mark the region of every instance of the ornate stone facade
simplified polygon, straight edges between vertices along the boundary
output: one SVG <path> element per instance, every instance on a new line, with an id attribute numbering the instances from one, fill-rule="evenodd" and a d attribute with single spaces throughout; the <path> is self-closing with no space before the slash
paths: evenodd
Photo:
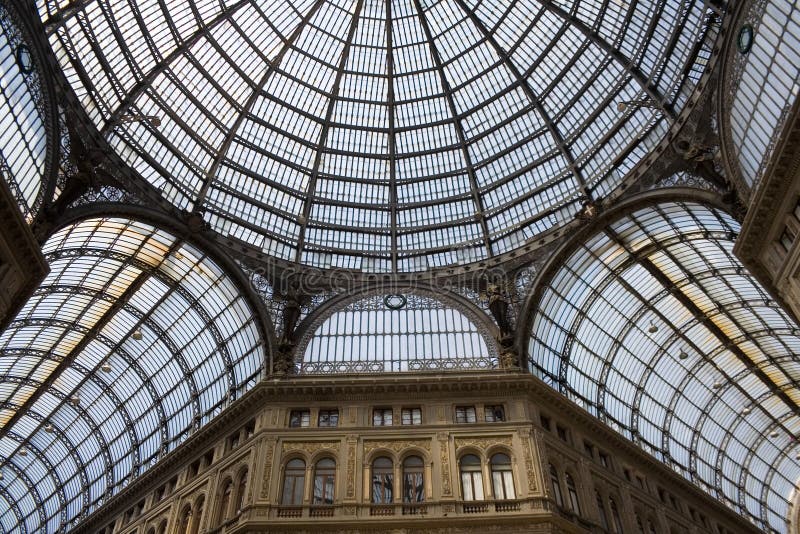
<path id="1" fill-rule="evenodd" d="M 308 376 L 261 384 L 237 402 L 214 424 L 193 436 L 156 469 L 149 471 L 78 527 L 75 532 L 148 534 L 168 517 L 168 533 L 179 533 L 187 509 L 202 517 L 192 517 L 203 533 L 283 533 L 287 532 L 388 533 L 575 533 L 596 531 L 600 521 L 595 503 L 595 491 L 615 501 L 630 518 L 642 514 L 658 518 L 657 532 L 708 532 L 707 525 L 718 525 L 733 533 L 757 532 L 752 526 L 578 408 L 529 373 L 498 372 L 419 376 L 359 377 L 330 377 L 324 384 Z M 413 406 L 423 414 L 418 424 L 373 426 L 373 409 L 398 411 Z M 415 479 L 406 473 L 403 459 L 420 456 L 424 462 Z M 376 479 L 371 471 L 374 458 L 390 459 L 392 469 Z M 455 408 L 471 407 L 477 415 L 474 422 L 458 423 Z M 300 410 L 309 414 L 300 427 L 289 425 L 289 412 Z M 464 470 L 460 459 L 468 454 L 479 458 L 482 465 Z M 585 448 L 588 442 L 603 444 L 596 457 L 587 457 Z M 497 468 L 491 459 L 502 452 L 512 463 Z M 337 411 L 342 415 L 334 426 L 320 416 Z M 502 418 L 482 416 L 497 407 L 503 406 Z M 647 477 L 647 486 L 640 485 L 632 474 Z M 551 471 L 560 473 L 557 491 Z M 416 491 L 406 485 L 416 479 Z M 631 518 L 625 525 L 635 532 Z M 467 490 L 466 483 L 481 490 Z M 672 500 L 659 498 L 666 492 Z"/>

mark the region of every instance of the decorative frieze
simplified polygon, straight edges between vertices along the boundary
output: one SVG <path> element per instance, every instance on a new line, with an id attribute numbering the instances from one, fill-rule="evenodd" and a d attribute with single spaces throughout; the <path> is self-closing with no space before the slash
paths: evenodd
<path id="1" fill-rule="evenodd" d="M 340 443 L 337 441 L 319 441 L 297 442 L 287 442 L 282 443 L 282 451 L 284 455 L 289 452 L 304 452 L 308 454 L 313 454 L 321 450 L 327 450 L 334 451 L 338 450 Z"/>
<path id="2" fill-rule="evenodd" d="M 397 440 L 365 441 L 364 446 L 365 453 L 368 454 L 377 449 L 387 449 L 397 453 L 399 453 L 406 449 L 415 447 L 430 452 L 431 448 L 430 440 L 426 439 L 419 439 L 415 440 Z"/>
<path id="3" fill-rule="evenodd" d="M 456 437 L 455 440 L 456 451 L 464 447 L 473 447 L 484 451 L 493 446 L 498 445 L 502 445 L 511 448 L 512 446 L 512 441 L 510 436 L 501 436 L 493 437 Z"/>

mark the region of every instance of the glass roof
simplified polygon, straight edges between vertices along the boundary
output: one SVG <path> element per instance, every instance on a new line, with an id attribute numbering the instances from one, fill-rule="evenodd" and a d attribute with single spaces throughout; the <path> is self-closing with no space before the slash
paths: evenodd
<path id="1" fill-rule="evenodd" d="M 95 218 L 76 223 L 53 234 L 43 249 L 52 271 L 0 338 L 0 490 L 0 497 L 14 504 L 0 507 L 0 523 L 6 532 L 56 532 L 92 511 L 189 436 L 260 379 L 264 358 L 263 341 L 253 311 L 234 283 L 215 262 L 191 244 L 145 223 L 117 218 Z"/>
<path id="2" fill-rule="evenodd" d="M 0 179 L 5 179 L 27 222 L 31 222 L 41 205 L 43 193 L 42 184 L 44 175 L 47 144 L 40 97 L 39 76 L 30 48 L 9 15 L 4 6 L 0 5 Z"/>
<path id="3" fill-rule="evenodd" d="M 715 26 L 707 24 L 705 2 L 574 0 L 391 0 L 88 1 L 40 0 L 36 3 L 58 60 L 85 110 L 120 156 L 177 208 L 200 212 L 216 231 L 279 258 L 311 265 L 377 272 L 412 271 L 479 260 L 514 249 L 542 233 L 571 221 L 586 201 L 602 199 L 619 186 L 625 174 L 661 139 L 704 69 Z M 633 100 L 650 102 L 619 112 L 618 103 Z"/>
<path id="4" fill-rule="evenodd" d="M 643 209 L 609 224 L 572 254 L 545 287 L 533 318 L 529 352 L 530 365 L 536 374 L 659 459 L 765 529 L 787 532 L 788 501 L 800 476 L 796 437 L 799 433 L 800 330 L 731 253 L 740 225 L 721 211 L 694 204 L 666 204 Z"/>
<path id="5" fill-rule="evenodd" d="M 321 374 L 351 372 L 387 372 L 460 370 L 493 368 L 497 366 L 497 350 L 491 336 L 462 311 L 429 296 L 411 293 L 405 294 L 374 295 L 359 299 L 320 319 L 311 336 L 301 344 L 302 358 L 298 372 L 305 374 Z"/>

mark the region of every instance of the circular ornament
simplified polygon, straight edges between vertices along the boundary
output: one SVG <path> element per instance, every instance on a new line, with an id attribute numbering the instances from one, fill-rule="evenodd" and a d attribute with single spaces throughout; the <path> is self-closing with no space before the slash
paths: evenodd
<path id="1" fill-rule="evenodd" d="M 749 52 L 752 47 L 754 34 L 753 27 L 748 24 L 742 26 L 739 31 L 737 37 L 737 47 L 740 53 L 745 54 Z"/>
<path id="2" fill-rule="evenodd" d="M 400 294 L 390 294 L 383 297 L 384 304 L 388 309 L 393 310 L 399 310 L 405 307 L 407 303 L 407 299 L 404 295 Z"/>
<path id="3" fill-rule="evenodd" d="M 34 66 L 33 64 L 33 60 L 30 49 L 25 44 L 20 44 L 16 50 L 16 61 L 20 70 L 24 74 L 30 74 L 33 70 Z"/>

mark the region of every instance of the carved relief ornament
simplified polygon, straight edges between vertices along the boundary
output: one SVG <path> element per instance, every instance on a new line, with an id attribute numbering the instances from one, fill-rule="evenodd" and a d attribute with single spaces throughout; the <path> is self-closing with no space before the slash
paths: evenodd
<path id="1" fill-rule="evenodd" d="M 456 451 L 463 447 L 474 447 L 484 451 L 489 448 L 496 445 L 502 445 L 509 448 L 512 448 L 512 441 L 510 436 L 502 436 L 498 437 L 480 437 L 455 438 Z"/>
<path id="2" fill-rule="evenodd" d="M 397 440 L 375 441 L 365 441 L 364 446 L 365 453 L 368 454 L 377 449 L 387 449 L 397 453 L 412 447 L 416 447 L 424 450 L 430 453 L 431 447 L 430 440 L 426 439 L 420 439 L 418 440 Z"/>
<path id="3" fill-rule="evenodd" d="M 321 450 L 329 450 L 334 451 L 338 450 L 340 443 L 337 441 L 313 441 L 309 442 L 283 442 L 282 449 L 283 454 L 298 451 L 313 454 Z"/>

